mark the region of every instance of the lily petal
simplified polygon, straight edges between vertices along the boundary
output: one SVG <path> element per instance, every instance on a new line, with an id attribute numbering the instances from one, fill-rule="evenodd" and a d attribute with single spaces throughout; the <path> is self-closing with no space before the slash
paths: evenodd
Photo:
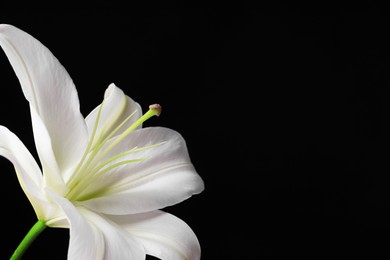
<path id="1" fill-rule="evenodd" d="M 73 204 L 66 199 L 57 195 L 49 190 L 46 191 L 51 197 L 62 209 L 66 216 L 67 216 L 70 228 L 70 239 L 68 253 L 68 259 L 78 259 L 82 260 L 83 259 L 87 260 L 91 259 L 103 259 L 104 251 L 104 239 L 102 235 L 96 226 L 90 224 L 80 213 L 73 205 Z"/>
<path id="2" fill-rule="evenodd" d="M 171 129 L 159 127 L 143 128 L 132 133 L 121 144 L 120 150 L 126 147 L 145 147 L 157 144 L 159 145 L 130 154 L 126 156 L 125 160 L 139 159 L 143 158 L 147 160 L 128 164 L 122 167 L 119 167 L 104 175 L 99 179 L 94 181 L 87 192 L 94 194 L 94 198 L 78 202 L 86 207 L 98 212 L 109 214 L 134 214 L 158 209 L 178 203 L 190 197 L 203 191 L 204 187 L 203 181 L 194 168 L 189 157 L 185 141 L 179 133 Z"/>
<path id="3" fill-rule="evenodd" d="M 168 213 L 161 211 L 153 211 L 150 212 L 132 215 L 116 216 L 110 216 L 110 219 L 118 224 L 127 231 L 141 241 L 145 248 L 147 254 L 163 259 L 178 260 L 196 260 L 200 259 L 201 253 L 199 242 L 195 234 L 189 226 L 182 220 Z"/>
<path id="4" fill-rule="evenodd" d="M 127 259 L 145 259 L 145 253 L 142 245 L 136 240 L 132 238 L 129 234 L 113 223 L 108 221 L 102 217 L 82 207 L 76 207 L 66 199 L 56 195 L 48 190 L 48 193 L 52 196 L 54 201 L 61 207 L 67 216 L 70 226 L 70 240 L 68 254 L 68 260 L 74 260 L 78 259 L 83 260 L 94 260 Z"/>
<path id="5" fill-rule="evenodd" d="M 104 138 L 109 134 L 125 120 L 128 116 L 132 115 L 130 119 L 122 126 L 120 130 L 116 132 L 113 136 L 115 136 L 121 133 L 137 120 L 142 114 L 142 110 L 140 105 L 132 99 L 123 93 L 121 89 L 115 86 L 115 84 L 110 84 L 108 88 L 106 89 L 104 97 L 104 103 L 95 108 L 86 118 L 86 122 L 88 129 L 89 134 L 93 133 L 93 130 L 100 110 L 101 110 L 99 119 L 98 124 L 95 135 L 95 141 L 102 133 L 104 130 Z"/>
<path id="6" fill-rule="evenodd" d="M 49 202 L 42 192 L 43 180 L 41 171 L 33 157 L 18 137 L 11 132 L 6 127 L 0 126 L 0 155 L 8 159 L 15 167 L 18 179 L 22 188 L 32 205 L 39 219 L 44 220 L 49 214 L 55 210 L 53 206 L 51 206 Z"/>
<path id="7" fill-rule="evenodd" d="M 52 146 L 54 155 L 61 170 L 65 171 L 76 163 L 84 151 L 87 141 L 87 130 L 84 119 L 79 110 L 79 104 L 78 95 L 72 80 L 66 70 L 48 49 L 32 36 L 13 26 L 5 24 L 0 24 L 0 44 L 8 58 L 20 82 L 23 92 L 31 107 L 34 108 L 44 124 L 51 138 Z M 46 141 L 41 139 L 40 135 L 34 132 L 34 136 L 38 151 L 40 150 L 41 143 Z"/>
<path id="8" fill-rule="evenodd" d="M 33 123 L 33 130 L 36 136 L 41 140 L 39 148 L 39 155 L 43 170 L 44 184 L 50 187 L 58 193 L 56 194 L 64 194 L 67 190 L 64 180 L 62 176 L 59 168 L 57 162 L 54 157 L 51 140 L 46 128 L 41 119 L 33 107 L 31 107 L 31 116 Z"/>

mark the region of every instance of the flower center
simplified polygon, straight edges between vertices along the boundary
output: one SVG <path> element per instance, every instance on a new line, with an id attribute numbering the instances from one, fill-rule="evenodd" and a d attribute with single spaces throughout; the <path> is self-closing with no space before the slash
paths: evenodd
<path id="1" fill-rule="evenodd" d="M 121 133 L 114 137 L 118 132 L 130 119 L 135 113 L 135 112 L 131 114 L 113 130 L 108 133 L 103 129 L 97 137 L 97 131 L 104 102 L 101 104 L 88 145 L 80 161 L 67 183 L 68 191 L 65 197 L 72 201 L 77 200 L 83 200 L 92 197 L 90 193 L 86 192 L 88 186 L 98 178 L 117 167 L 128 164 L 145 160 L 147 158 L 129 159 L 122 159 L 125 157 L 133 153 L 154 147 L 161 144 L 156 144 L 143 147 L 134 147 L 124 152 L 119 153 L 107 158 L 108 153 L 114 149 L 126 137 L 146 121 L 154 116 L 159 116 L 161 112 L 161 106 L 157 104 L 150 105 L 148 111 Z"/>

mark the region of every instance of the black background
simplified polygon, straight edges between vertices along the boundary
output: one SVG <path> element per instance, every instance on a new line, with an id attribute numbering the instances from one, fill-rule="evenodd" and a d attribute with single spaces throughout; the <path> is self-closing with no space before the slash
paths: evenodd
<path id="1" fill-rule="evenodd" d="M 270 259 L 285 257 L 320 259 L 324 257 L 389 257 L 390 208 L 389 147 L 390 142 L 389 35 L 390 18 L 387 6 L 368 1 L 364 3 L 317 1 L 297 3 L 293 1 L 272 1 L 266 4 L 254 4 L 250 2 L 220 3 L 209 1 L 184 1 L 144 6 L 97 1 L 87 8 L 69 9 L 65 6 L 42 12 L 1 8 L 0 23 L 12 24 L 28 32 L 48 47 L 66 68 L 76 84 L 81 104 L 81 111 L 85 115 L 101 102 L 105 88 L 113 82 L 146 109 L 150 103 L 160 103 L 163 107 L 162 115 L 147 122 L 147 126 L 165 126 L 179 131 L 186 140 L 192 161 L 205 182 L 204 192 L 166 210 L 186 221 L 198 236 L 202 249 L 202 259 Z M 2 231 L 0 235 L 0 259 L 7 259 L 36 219 L 35 214 L 19 185 L 12 166 L 6 159 L 0 159 Z M 23 96 L 17 79 L 5 56 L 0 53 L 0 124 L 6 126 L 19 136 L 35 155 L 28 105 Z M 26 252 L 25 259 L 65 259 L 68 245 L 68 230 L 46 229 Z"/>

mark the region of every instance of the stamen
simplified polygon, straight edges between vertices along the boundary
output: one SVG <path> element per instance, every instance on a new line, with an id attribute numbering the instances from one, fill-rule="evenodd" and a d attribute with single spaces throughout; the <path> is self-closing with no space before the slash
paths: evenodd
<path id="1" fill-rule="evenodd" d="M 149 110 L 136 121 L 128 128 L 122 133 L 100 154 L 99 159 L 103 158 L 107 153 L 119 143 L 127 136 L 138 127 L 143 123 L 149 119 L 154 116 L 159 116 L 161 113 L 161 106 L 157 104 L 154 104 L 149 106 Z"/>
<path id="2" fill-rule="evenodd" d="M 86 149 L 81 159 L 76 167 L 76 168 L 68 181 L 67 184 L 68 187 L 71 187 L 72 183 L 77 176 L 78 178 L 78 173 L 83 165 L 83 163 L 91 149 L 93 142 L 95 138 L 96 133 L 98 126 L 101 114 L 104 102 L 104 100 L 103 100 L 98 112 L 94 125 L 92 133 Z"/>
<path id="3" fill-rule="evenodd" d="M 165 143 L 166 142 L 161 142 L 161 143 L 150 145 L 138 148 L 139 147 L 135 147 L 127 151 L 111 157 L 95 167 L 96 168 L 91 169 L 91 172 L 96 173 L 98 172 L 107 165 L 112 162 L 118 159 L 127 155 L 152 148 L 159 146 Z"/>
<path id="4" fill-rule="evenodd" d="M 106 131 L 104 130 L 103 129 L 97 141 L 95 146 L 97 146 L 91 149 L 92 152 L 87 161 L 84 165 L 82 169 L 82 171 L 89 172 L 91 172 L 90 171 L 89 167 L 91 163 L 95 158 L 95 156 L 99 153 L 101 148 L 105 145 L 112 136 L 119 131 L 119 129 L 123 127 L 123 125 L 137 112 L 135 111 L 127 117 L 123 122 L 112 131 L 111 131 L 109 135 L 104 138 L 104 136 Z M 102 157 L 98 157 L 99 160 Z"/>
<path id="5" fill-rule="evenodd" d="M 126 118 L 125 118 L 121 124 L 120 124 L 112 131 L 110 133 L 104 140 L 100 142 L 100 145 L 96 148 L 97 150 L 102 148 L 106 142 L 122 128 L 129 120 L 129 119 L 133 117 L 133 116 L 137 111 L 136 109 L 135 111 Z"/>
<path id="6" fill-rule="evenodd" d="M 77 193 L 77 201 L 82 201 L 92 197 L 96 197 L 97 194 L 102 191 L 97 190 L 93 191 L 86 189 L 92 182 L 90 181 L 88 182 L 83 182 L 83 189 L 80 189 Z M 104 169 L 97 174 L 97 178 L 116 168 L 120 167 L 120 166 L 132 163 L 139 162 L 147 160 L 147 158 L 141 158 L 139 159 L 127 160 L 119 162 L 108 167 Z"/>
<path id="7" fill-rule="evenodd" d="M 92 169 L 87 169 L 88 175 L 86 176 L 78 182 L 67 195 L 67 199 L 73 199 L 77 198 L 77 200 L 83 200 L 86 195 L 84 190 L 98 178 L 117 167 L 123 165 L 143 161 L 149 159 L 146 158 L 129 159 L 117 162 L 110 165 L 108 164 L 127 155 L 145 150 L 154 148 L 161 145 L 165 144 L 167 142 L 162 142 L 156 144 L 140 147 L 135 147 L 127 151 L 120 154 L 114 156 L 108 159 L 99 165 Z"/>
<path id="8" fill-rule="evenodd" d="M 128 121 L 135 113 L 135 112 L 130 115 L 105 137 L 107 129 L 103 129 L 96 140 L 96 133 L 98 126 L 103 105 L 103 102 L 98 112 L 93 131 L 86 150 L 83 156 L 67 184 L 69 190 L 66 196 L 69 199 L 79 198 L 79 196 L 85 188 L 91 184 L 96 178 L 105 174 L 118 166 L 141 161 L 147 159 L 145 158 L 126 160 L 120 161 L 109 166 L 110 163 L 132 153 L 147 149 L 149 149 L 162 144 L 162 143 L 147 146 L 139 148 L 135 147 L 132 149 L 113 156 L 101 162 L 104 157 L 128 135 L 153 116 L 159 116 L 161 113 L 161 106 L 158 104 L 149 105 L 149 110 L 131 125 L 115 138 L 112 138 Z M 109 140 L 113 141 L 103 149 Z"/>

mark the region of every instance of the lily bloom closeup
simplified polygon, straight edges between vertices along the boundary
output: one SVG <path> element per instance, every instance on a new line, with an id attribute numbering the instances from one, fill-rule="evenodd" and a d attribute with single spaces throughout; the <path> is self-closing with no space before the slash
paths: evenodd
<path id="1" fill-rule="evenodd" d="M 181 135 L 173 130 L 161 127 L 142 128 L 142 124 L 151 117 L 160 115 L 161 107 L 157 105 L 151 105 L 148 111 L 143 114 L 140 105 L 129 97 L 119 88 L 112 83 L 105 92 L 103 102 L 84 118 L 80 112 L 78 96 L 74 83 L 65 69 L 48 49 L 32 36 L 12 25 L 0 24 L 0 45 L 8 58 L 18 78 L 24 94 L 29 103 L 34 138 L 39 160 L 39 164 L 18 137 L 5 127 L 0 125 L 0 155 L 6 158 L 14 165 L 18 179 L 22 188 L 33 207 L 38 219 L 35 229 L 41 231 L 45 226 L 52 227 L 69 228 L 70 236 L 68 254 L 68 259 L 96 260 L 101 259 L 145 259 L 146 254 L 163 259 L 200 259 L 201 252 L 199 242 L 195 234 L 185 222 L 161 209 L 181 202 L 203 191 L 204 184 L 191 162 L 185 141 Z"/>

